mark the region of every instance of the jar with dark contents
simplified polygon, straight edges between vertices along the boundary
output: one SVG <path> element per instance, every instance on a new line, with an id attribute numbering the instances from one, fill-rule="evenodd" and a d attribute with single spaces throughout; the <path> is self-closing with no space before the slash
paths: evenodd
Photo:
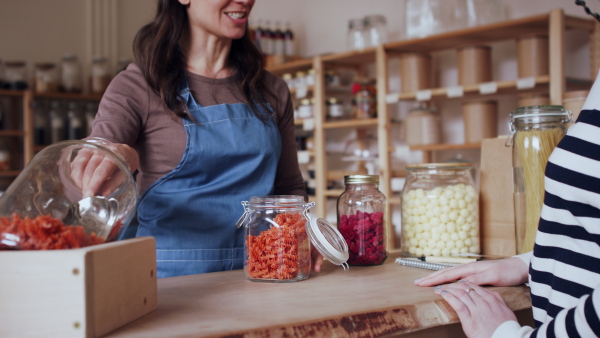
<path id="1" fill-rule="evenodd" d="M 236 224 L 238 228 L 244 227 L 244 268 L 246 278 L 251 281 L 264 282 L 294 282 L 303 280 L 309 277 L 311 269 L 311 245 L 315 246 L 318 251 L 329 261 L 335 264 L 344 266 L 348 257 L 347 248 L 343 239 L 337 230 L 323 219 L 311 219 L 307 212 L 316 202 L 305 203 L 304 197 L 293 195 L 273 195 L 271 196 L 253 196 L 247 201 L 242 202 L 245 212 Z"/>
<path id="2" fill-rule="evenodd" d="M 386 197 L 378 190 L 379 175 L 350 175 L 344 177 L 345 190 L 338 199 L 337 206 L 338 229 L 345 239 L 348 246 L 349 256 L 348 265 L 378 265 L 383 263 L 388 255 L 386 247 L 385 219 Z"/>

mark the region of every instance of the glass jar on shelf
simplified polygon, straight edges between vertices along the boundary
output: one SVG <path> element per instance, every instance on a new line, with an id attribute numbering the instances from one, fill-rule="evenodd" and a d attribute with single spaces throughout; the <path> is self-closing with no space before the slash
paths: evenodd
<path id="1" fill-rule="evenodd" d="M 236 224 L 238 228 L 243 228 L 245 233 L 244 254 L 244 269 L 246 278 L 251 281 L 264 282 L 294 282 L 303 280 L 309 277 L 311 270 L 311 245 L 315 246 L 318 251 L 328 260 L 334 264 L 341 265 L 346 269 L 346 262 L 348 258 L 346 243 L 337 230 L 333 226 L 323 219 L 310 218 L 308 211 L 316 202 L 305 203 L 304 197 L 292 195 L 273 195 L 271 196 L 253 196 L 247 201 L 242 202 L 245 212 Z"/>
<path id="2" fill-rule="evenodd" d="M 104 56 L 94 56 L 92 61 L 91 70 L 91 93 L 104 93 L 111 79 L 108 61 Z"/>
<path id="3" fill-rule="evenodd" d="M 33 118 L 34 124 L 34 145 L 46 145 L 50 143 L 49 138 L 49 115 L 47 110 L 47 106 L 46 102 L 38 100 L 34 100 L 32 103 Z"/>
<path id="4" fill-rule="evenodd" d="M 383 193 L 378 190 L 379 175 L 349 175 L 344 177 L 345 190 L 339 197 L 337 203 L 337 215 L 338 229 L 346 241 L 349 253 L 348 265 L 378 265 L 383 263 L 388 255 L 386 247 L 386 231 L 385 227 L 386 217 L 385 213 L 387 201 Z"/>
<path id="5" fill-rule="evenodd" d="M 538 106 L 518 107 L 515 112 L 510 114 L 510 119 L 509 123 L 511 135 L 506 144 L 513 147 L 513 168 L 516 235 L 517 253 L 524 253 L 532 250 L 534 244 L 544 198 L 544 176 L 546 165 L 551 153 L 565 135 L 568 124 L 572 122 L 572 114 L 562 106 L 551 105 L 549 106 Z"/>
<path id="6" fill-rule="evenodd" d="M 366 33 L 364 18 L 350 19 L 348 24 L 347 41 L 347 50 L 351 51 L 354 50 L 361 50 L 367 47 L 367 31 Z"/>
<path id="7" fill-rule="evenodd" d="M 286 73 L 282 75 L 283 80 L 285 81 L 288 86 L 289 89 L 291 90 L 295 88 L 295 85 L 293 77 L 291 73 Z"/>
<path id="8" fill-rule="evenodd" d="M 82 88 L 81 83 L 81 71 L 79 62 L 77 56 L 74 54 L 66 54 L 62 56 L 61 65 L 61 90 L 65 92 L 81 92 Z"/>
<path id="9" fill-rule="evenodd" d="M 5 88 L 12 90 L 23 90 L 28 88 L 27 79 L 27 69 L 25 61 L 7 61 L 5 64 Z"/>
<path id="10" fill-rule="evenodd" d="M 374 47 L 384 43 L 388 42 L 388 38 L 386 20 L 385 16 L 381 15 L 369 15 L 364 18 L 365 21 L 367 41 L 367 46 Z"/>
<path id="11" fill-rule="evenodd" d="M 66 123 L 66 117 L 62 105 L 60 101 L 52 101 L 50 104 L 49 116 L 50 120 L 50 143 L 52 144 L 66 139 L 66 133 L 65 129 Z"/>
<path id="12" fill-rule="evenodd" d="M 11 170 L 11 158 L 10 147 L 8 143 L 8 139 L 1 139 L 0 142 L 0 172 L 3 172 Z"/>
<path id="13" fill-rule="evenodd" d="M 34 87 L 35 91 L 42 93 L 49 92 L 56 92 L 58 88 L 58 77 L 55 64 L 50 62 L 45 62 L 41 63 L 35 63 Z"/>
<path id="14" fill-rule="evenodd" d="M 401 196 L 402 210 L 401 216 L 402 222 L 402 252 L 404 256 L 423 257 L 428 256 L 445 257 L 480 253 L 479 218 L 479 200 L 478 191 L 472 176 L 472 165 L 468 163 L 429 163 L 411 165 L 407 166 L 408 173 Z"/>
<path id="15" fill-rule="evenodd" d="M 298 108 L 298 118 L 304 119 L 307 118 L 312 118 L 314 113 L 314 106 L 311 100 L 312 99 L 305 98 L 300 101 L 300 104 Z"/>
<path id="16" fill-rule="evenodd" d="M 332 97 L 327 100 L 326 105 L 327 109 L 327 113 L 326 115 L 328 120 L 341 120 L 345 118 L 344 109 L 342 102 L 340 102 L 337 98 L 333 97 Z"/>
<path id="17" fill-rule="evenodd" d="M 358 78 L 352 86 L 352 94 L 354 95 L 352 111 L 352 117 L 356 119 L 368 119 L 377 117 L 377 93 L 374 79 Z"/>

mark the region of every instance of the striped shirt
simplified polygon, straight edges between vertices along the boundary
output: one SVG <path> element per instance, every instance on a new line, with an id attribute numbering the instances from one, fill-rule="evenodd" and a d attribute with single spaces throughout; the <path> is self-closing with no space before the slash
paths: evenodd
<path id="1" fill-rule="evenodd" d="M 537 328 L 521 327 L 515 321 L 503 323 L 494 333 L 494 337 L 593 337 L 600 336 L 600 104 L 593 103 L 600 95 L 600 86 L 598 80 L 591 92 L 595 97 L 587 100 L 577 122 L 572 126 L 549 158 L 545 174 L 545 196 L 538 230 L 529 269 L 529 280 L 532 300 L 533 314 Z"/>

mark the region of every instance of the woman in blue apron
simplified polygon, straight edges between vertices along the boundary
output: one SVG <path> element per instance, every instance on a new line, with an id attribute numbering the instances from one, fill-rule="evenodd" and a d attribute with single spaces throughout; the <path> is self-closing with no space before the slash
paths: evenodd
<path id="1" fill-rule="evenodd" d="M 137 179 L 140 196 L 137 213 L 138 225 L 137 236 L 154 236 L 157 244 L 157 269 L 159 278 L 243 268 L 243 230 L 236 228 L 235 223 L 243 212 L 240 202 L 252 196 L 276 194 L 307 195 L 297 161 L 291 98 L 285 82 L 264 70 L 263 56 L 248 34 L 248 18 L 255 0 L 159 0 L 155 19 L 140 30 L 134 41 L 134 51 L 136 62 L 115 77 L 103 97 L 93 127 L 91 136 L 104 138 L 116 144 L 128 157 L 132 170 L 138 170 Z M 96 186 L 107 177 L 106 168 L 95 168 L 90 162 L 84 171 L 93 174 L 82 180 L 83 190 L 93 192 Z M 319 271 L 322 258 L 315 254 L 314 270 Z"/>

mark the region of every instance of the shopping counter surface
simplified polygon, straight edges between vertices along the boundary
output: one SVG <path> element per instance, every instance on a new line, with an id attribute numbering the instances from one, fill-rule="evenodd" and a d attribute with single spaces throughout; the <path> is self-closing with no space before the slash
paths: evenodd
<path id="1" fill-rule="evenodd" d="M 393 254 L 380 266 L 353 266 L 347 271 L 326 261 L 321 272 L 312 274 L 304 281 L 289 283 L 265 283 L 247 281 L 242 270 L 158 279 L 158 309 L 151 313 L 111 333 L 107 337 L 298 337 L 365 337 L 402 335 L 408 337 L 463 336 L 457 315 L 441 297 L 433 293 L 433 288 L 413 286 L 413 281 L 433 271 L 403 266 L 394 262 L 398 254 Z M 514 287 L 489 287 L 501 294 L 508 306 L 515 312 L 522 324 L 532 325 L 530 293 L 525 285 Z"/>

